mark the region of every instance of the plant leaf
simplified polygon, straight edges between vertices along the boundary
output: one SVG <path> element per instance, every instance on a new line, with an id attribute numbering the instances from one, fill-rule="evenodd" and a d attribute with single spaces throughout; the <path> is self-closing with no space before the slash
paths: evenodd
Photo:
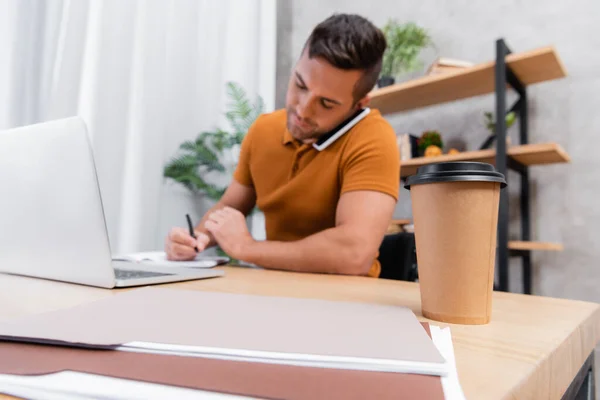
<path id="1" fill-rule="evenodd" d="M 209 183 L 202 178 L 205 174 L 212 171 L 225 172 L 226 170 L 221 161 L 224 151 L 232 146 L 241 144 L 249 128 L 264 110 L 265 106 L 262 98 L 259 95 L 253 104 L 249 100 L 246 91 L 238 84 L 234 82 L 227 82 L 226 87 L 229 100 L 225 116 L 234 132 L 230 132 L 219 128 L 213 131 L 206 131 L 199 133 L 193 141 L 188 140 L 181 144 L 177 155 L 167 162 L 163 170 L 164 177 L 172 179 L 194 192 L 203 193 L 211 199 L 218 200 L 223 194 L 225 189 Z"/>

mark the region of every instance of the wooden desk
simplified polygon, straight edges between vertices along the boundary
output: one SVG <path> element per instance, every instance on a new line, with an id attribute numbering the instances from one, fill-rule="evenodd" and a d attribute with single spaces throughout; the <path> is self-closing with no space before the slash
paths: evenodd
<path id="1" fill-rule="evenodd" d="M 600 340 L 600 304 L 499 292 L 494 294 L 492 323 L 482 326 L 450 325 L 452 333 L 460 381 L 467 399 L 559 399 L 565 392 Z M 414 283 L 355 277 L 315 275 L 229 267 L 225 267 L 226 277 L 164 285 L 184 289 L 351 301 L 404 306 L 411 308 L 420 319 L 425 321 L 420 312 L 419 285 Z M 69 307 L 116 294 L 129 289 L 107 290 L 0 274 L 0 319 Z M 441 323 L 431 322 L 441 326 L 449 326 Z"/>

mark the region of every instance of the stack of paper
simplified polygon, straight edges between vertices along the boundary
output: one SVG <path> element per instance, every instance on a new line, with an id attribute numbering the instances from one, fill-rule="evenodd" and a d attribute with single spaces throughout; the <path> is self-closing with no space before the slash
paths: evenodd
<path id="1" fill-rule="evenodd" d="M 453 360 L 442 354 L 426 330 L 409 309 L 394 306 L 190 291 L 149 287 L 124 293 L 74 308 L 20 318 L 0 324 L 0 371 L 5 374 L 45 374 L 65 370 L 70 370 L 219 392 L 262 397 L 295 398 L 323 398 L 337 381 L 337 393 L 350 390 L 344 398 L 356 398 L 353 393 L 382 392 L 373 398 L 390 398 L 399 387 L 419 393 L 432 390 L 438 394 L 425 396 L 438 399 L 454 398 L 444 382 L 456 380 Z M 451 347 L 451 340 L 435 330 L 437 338 Z M 42 346 L 30 343 L 56 344 L 61 346 Z M 233 375 L 240 379 L 231 381 Z"/>

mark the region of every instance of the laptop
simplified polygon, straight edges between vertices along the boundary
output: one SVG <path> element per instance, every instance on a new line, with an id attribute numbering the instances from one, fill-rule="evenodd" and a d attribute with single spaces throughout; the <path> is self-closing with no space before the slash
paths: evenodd
<path id="1" fill-rule="evenodd" d="M 101 196 L 92 149 L 86 125 L 80 117 L 73 117 L 0 131 L 0 272 L 106 288 L 126 287 L 183 281 L 224 276 L 223 270 L 164 267 L 114 260 L 111 252 Z"/>

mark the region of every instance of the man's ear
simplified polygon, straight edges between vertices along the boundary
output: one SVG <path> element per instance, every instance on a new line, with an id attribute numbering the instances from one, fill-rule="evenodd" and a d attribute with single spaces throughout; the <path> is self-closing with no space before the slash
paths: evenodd
<path id="1" fill-rule="evenodd" d="M 368 96 L 370 95 L 366 95 L 356 103 L 356 107 L 357 109 L 361 109 L 367 107 L 369 104 L 371 100 L 372 99 Z"/>

